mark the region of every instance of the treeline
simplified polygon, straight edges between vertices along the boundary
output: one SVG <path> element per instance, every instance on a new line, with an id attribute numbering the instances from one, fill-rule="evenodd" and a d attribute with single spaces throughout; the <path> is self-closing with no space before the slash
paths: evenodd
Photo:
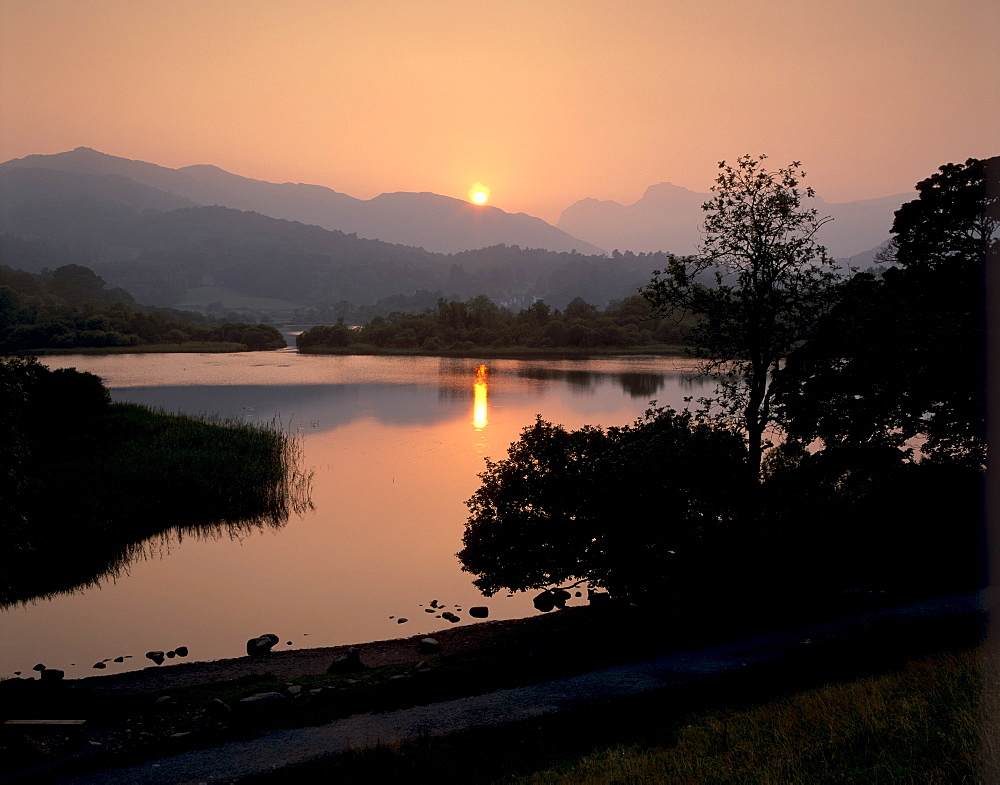
<path id="1" fill-rule="evenodd" d="M 220 323 L 195 313 L 169 309 L 142 308 L 127 292 L 119 288 L 108 289 L 104 280 L 88 268 L 78 265 L 65 265 L 55 270 L 32 274 L 0 265 L 0 351 L 123 347 L 194 342 L 242 344 L 251 350 L 282 348 L 286 345 L 283 336 L 274 328 L 264 324 Z"/>
<path id="2" fill-rule="evenodd" d="M 463 302 L 440 298 L 435 306 L 417 314 L 394 312 L 386 318 L 376 317 L 359 329 L 351 329 L 342 318 L 334 325 L 313 327 L 296 338 L 299 350 L 335 349 L 362 352 L 367 348 L 388 349 L 418 349 L 426 352 L 466 351 L 485 347 L 508 350 L 545 348 L 550 349 L 585 349 L 675 345 L 681 344 L 683 327 L 674 317 L 653 317 L 648 302 L 638 294 L 613 303 L 603 311 L 577 296 L 562 310 L 552 308 L 543 301 L 538 301 L 516 313 L 495 303 L 483 294 Z"/>
<path id="3" fill-rule="evenodd" d="M 438 292 L 451 299 L 464 300 L 482 293 L 497 301 L 529 305 L 537 298 L 562 309 L 577 295 L 601 306 L 632 294 L 649 279 L 651 271 L 666 264 L 667 253 L 624 253 L 609 257 L 500 245 L 452 254 L 436 253 L 222 207 L 202 207 L 139 213 L 120 205 L 99 209 L 73 200 L 23 205 L 15 215 L 0 216 L 0 263 L 32 272 L 73 263 L 90 267 L 111 284 L 125 288 L 141 303 L 169 308 L 184 300 L 190 290 L 207 285 L 223 286 L 249 296 L 284 299 L 303 308 L 334 309 L 335 315 L 353 321 L 351 310 L 383 299 L 419 291 Z"/>

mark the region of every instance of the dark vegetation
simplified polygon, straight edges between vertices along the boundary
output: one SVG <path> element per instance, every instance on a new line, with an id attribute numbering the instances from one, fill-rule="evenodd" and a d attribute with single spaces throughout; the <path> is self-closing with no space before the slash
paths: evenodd
<path id="1" fill-rule="evenodd" d="M 354 324 L 401 308 L 400 299 L 415 298 L 417 311 L 443 297 L 462 301 L 483 293 L 495 301 L 525 306 L 540 298 L 561 309 L 577 296 L 600 305 L 632 295 L 668 257 L 662 253 L 617 253 L 610 257 L 502 245 L 451 254 L 436 253 L 222 207 L 193 207 L 160 212 L 138 212 L 119 204 L 67 198 L 20 204 L 0 217 L 0 263 L 33 272 L 74 264 L 90 267 L 113 286 L 124 288 L 143 304 L 172 308 L 183 301 L 190 290 L 207 285 L 228 287 L 246 295 L 281 299 L 301 305 L 298 311 L 280 315 L 297 323 L 333 322 L 340 317 Z"/>
<path id="2" fill-rule="evenodd" d="M 985 467 L 985 280 L 988 258 L 995 261 L 1000 241 L 1000 158 L 949 165 L 917 186 L 920 196 L 897 212 L 884 274 L 858 273 L 842 281 L 832 274 L 811 236 L 822 219 L 801 204 L 812 192 L 800 190 L 798 165 L 768 173 L 759 159 L 744 157 L 733 167 L 723 166 L 708 212 L 704 256 L 671 260 L 644 292 L 658 310 L 682 308 L 697 318 L 687 336 L 720 386 L 697 413 L 656 410 L 627 428 L 567 430 L 540 419 L 510 448 L 507 459 L 488 462 L 480 488 L 468 503 L 471 511 L 460 560 L 486 594 L 589 584 L 649 608 L 695 604 L 709 611 L 738 597 L 815 597 L 857 590 L 931 592 L 972 588 L 986 584 L 986 553 L 983 506 Z M 715 286 L 706 286 L 697 275 L 717 272 Z"/>
<path id="3" fill-rule="evenodd" d="M 426 353 L 469 352 L 486 349 L 516 351 L 547 349 L 589 350 L 600 349 L 626 350 L 641 347 L 652 349 L 676 348 L 683 340 L 683 328 L 674 317 L 654 316 L 648 302 L 637 295 L 612 303 L 602 311 L 577 296 L 561 312 L 540 300 L 516 313 L 495 303 L 483 294 L 462 302 L 439 299 L 433 308 L 427 308 L 420 314 L 393 312 L 386 318 L 376 317 L 357 330 L 349 328 L 343 319 L 330 326 L 318 326 L 305 331 L 296 339 L 299 350 L 329 350 L 359 353 L 388 349 L 415 349 Z"/>
<path id="4" fill-rule="evenodd" d="M 108 349 L 166 344 L 199 343 L 227 344 L 227 350 L 260 350 L 282 348 L 286 345 L 283 336 L 273 327 L 263 324 L 221 323 L 196 313 L 167 309 L 139 307 L 129 294 L 120 288 L 108 289 L 104 280 L 87 267 L 73 264 L 35 274 L 0 266 L 0 351 L 9 352 L 43 349 L 74 350 L 84 348 Z"/>
<path id="5" fill-rule="evenodd" d="M 307 503 L 308 479 L 297 470 L 297 441 L 276 427 L 167 414 L 132 404 L 113 404 L 98 376 L 69 369 L 49 370 L 31 357 L 0 357 L 0 432 L 4 446 L 0 459 L 0 517 L 3 521 L 0 555 L 0 606 L 58 591 L 69 590 L 118 570 L 156 543 L 141 544 L 152 535 L 183 530 L 192 535 L 218 536 L 251 527 L 283 525 L 291 511 Z"/>

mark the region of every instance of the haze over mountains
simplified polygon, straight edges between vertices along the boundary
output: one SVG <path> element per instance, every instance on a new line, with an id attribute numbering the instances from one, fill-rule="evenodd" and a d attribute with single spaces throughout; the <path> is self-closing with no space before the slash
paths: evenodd
<path id="1" fill-rule="evenodd" d="M 601 201 L 589 198 L 580 200 L 564 210 L 557 225 L 560 229 L 610 251 L 617 249 L 636 252 L 666 250 L 676 254 L 694 254 L 701 240 L 701 229 L 705 215 L 702 206 L 711 196 L 665 182 L 648 187 L 641 200 L 626 206 L 614 201 Z M 818 197 L 806 200 L 807 206 L 815 207 L 821 217 L 831 216 L 834 220 L 823 226 L 816 237 L 834 259 L 851 258 L 862 267 L 870 264 L 870 251 L 888 240 L 895 212 L 903 203 L 914 199 L 910 193 L 844 203 L 828 203 Z"/>
<path id="2" fill-rule="evenodd" d="M 699 243 L 704 214 L 701 206 L 711 196 L 665 182 L 649 186 L 641 199 L 630 205 L 584 198 L 565 209 L 555 227 L 538 218 L 430 193 L 386 193 L 365 201 L 322 186 L 297 183 L 274 183 L 238 176 L 211 165 L 194 165 L 175 169 L 109 155 L 82 147 L 55 155 L 32 155 L 0 164 L 0 190 L 38 199 L 59 195 L 91 196 L 142 210 L 218 205 L 313 225 L 391 243 L 424 248 L 432 252 L 451 253 L 501 244 L 563 252 L 574 250 L 585 255 L 619 251 L 694 253 Z M 822 228 L 818 238 L 834 258 L 862 257 L 888 238 L 894 212 L 914 195 L 909 193 L 844 203 L 828 203 L 818 197 L 808 202 L 833 220 Z M 55 172 L 78 177 L 59 177 Z"/>
<path id="3" fill-rule="evenodd" d="M 564 252 L 574 250 L 584 254 L 603 253 L 600 248 L 570 236 L 542 220 L 522 213 L 512 214 L 491 206 L 478 206 L 459 199 L 428 193 L 387 193 L 364 201 L 322 186 L 293 183 L 272 183 L 239 176 L 210 165 L 195 165 L 175 169 L 109 155 L 82 147 L 55 155 L 32 155 L 0 164 L 0 187 L 8 194 L 12 190 L 42 198 L 50 187 L 50 196 L 84 193 L 89 189 L 97 197 L 136 209 L 171 209 L 194 206 L 223 206 L 354 234 L 364 238 L 417 247 L 439 253 L 451 253 L 502 244 Z M 52 171 L 76 176 L 60 182 Z"/>
<path id="4" fill-rule="evenodd" d="M 317 320 L 347 314 L 360 319 L 358 307 L 379 306 L 379 313 L 432 306 L 438 298 L 465 299 L 481 294 L 517 309 L 540 299 L 559 309 L 578 296 L 599 307 L 634 294 L 667 262 L 668 254 L 694 252 L 705 215 L 700 206 L 710 196 L 666 183 L 650 187 L 642 199 L 630 206 L 585 198 L 566 209 L 556 228 L 539 219 L 429 193 L 391 193 L 364 201 L 322 186 L 256 181 L 205 164 L 174 169 L 79 148 L 55 155 L 34 155 L 0 164 L 0 264 L 33 272 L 75 263 L 93 268 L 111 286 L 127 289 L 140 303 L 202 310 L 237 309 L 260 313 L 314 309 Z M 829 204 L 814 200 L 821 214 L 835 217 L 820 237 L 835 258 L 850 257 L 859 267 L 871 264 L 872 250 L 888 238 L 894 212 L 909 194 L 860 202 Z"/>

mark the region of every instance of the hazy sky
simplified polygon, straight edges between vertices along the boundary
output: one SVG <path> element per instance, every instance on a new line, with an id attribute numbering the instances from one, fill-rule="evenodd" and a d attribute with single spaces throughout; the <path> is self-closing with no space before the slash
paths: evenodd
<path id="1" fill-rule="evenodd" d="M 905 192 L 943 163 L 1000 154 L 1000 2 L 993 0 L 352 0 L 0 0 L 0 160 L 83 147 L 172 167 L 204 162 L 259 179 L 317 183 L 365 199 L 386 191 L 430 191 L 463 198 L 477 180 L 491 187 L 491 203 L 511 212 L 525 211 L 554 222 L 563 208 L 585 196 L 634 203 L 648 185 L 664 181 L 707 192 L 721 159 L 766 152 L 775 165 L 801 160 L 818 195 L 832 202 Z"/>

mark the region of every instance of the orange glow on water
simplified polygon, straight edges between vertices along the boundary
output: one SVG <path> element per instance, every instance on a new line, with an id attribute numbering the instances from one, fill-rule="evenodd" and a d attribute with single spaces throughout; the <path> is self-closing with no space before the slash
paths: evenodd
<path id="1" fill-rule="evenodd" d="M 476 379 L 474 385 L 474 393 L 473 424 L 476 430 L 482 430 L 488 423 L 488 408 L 487 404 L 488 392 L 487 379 L 488 369 L 486 365 L 479 365 L 476 370 Z"/>

